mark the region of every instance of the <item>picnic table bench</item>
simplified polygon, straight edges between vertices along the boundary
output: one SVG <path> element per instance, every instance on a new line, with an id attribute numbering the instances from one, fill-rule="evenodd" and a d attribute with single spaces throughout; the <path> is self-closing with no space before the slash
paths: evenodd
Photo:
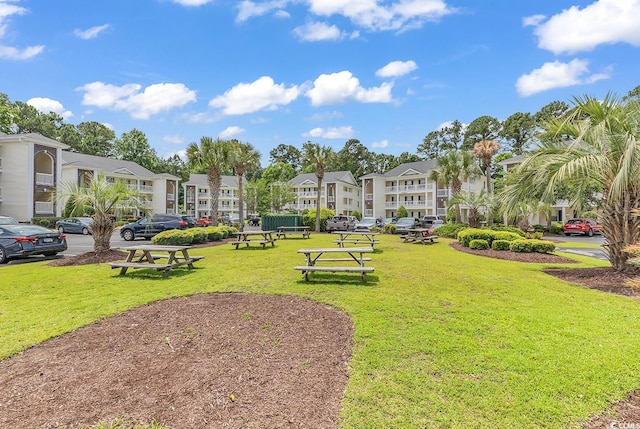
<path id="1" fill-rule="evenodd" d="M 310 238 L 310 231 L 308 226 L 279 226 L 277 229 L 276 235 L 278 239 L 282 238 L 286 238 L 286 234 L 301 233 L 303 238 Z"/>
<path id="2" fill-rule="evenodd" d="M 251 244 L 257 244 L 261 245 L 264 250 L 267 244 L 271 243 L 273 248 L 275 245 L 275 240 L 272 235 L 274 231 L 239 231 L 233 233 L 238 239 L 229 243 L 236 246 L 234 247 L 238 249 L 240 245 L 244 244 L 247 248 Z M 252 237 L 262 237 L 260 238 L 250 238 Z"/>
<path id="3" fill-rule="evenodd" d="M 375 244 L 379 244 L 379 241 L 375 238 L 378 233 L 371 232 L 367 231 L 343 231 L 334 233 L 339 235 L 339 238 L 333 241 L 333 242 L 338 244 L 339 247 L 344 247 L 345 244 L 362 245 L 369 245 L 373 248 Z"/>
<path id="4" fill-rule="evenodd" d="M 158 271 L 162 271 L 163 277 L 167 277 L 169 273 L 172 269 L 186 265 L 190 269 L 194 268 L 193 263 L 205 257 L 203 256 L 191 256 L 187 253 L 192 246 L 174 246 L 152 245 L 137 245 L 119 248 L 117 249 L 128 252 L 126 260 L 121 262 L 113 262 L 109 263 L 112 269 L 120 268 L 120 275 L 125 275 L 128 269 L 154 269 Z M 167 259 L 166 263 L 155 263 L 159 259 Z M 165 252 L 163 253 L 151 253 L 153 252 Z"/>
<path id="5" fill-rule="evenodd" d="M 436 235 L 429 235 L 429 229 L 425 228 L 417 228 L 413 229 L 409 229 L 407 233 L 399 237 L 405 242 L 412 242 L 425 244 L 429 243 L 430 244 L 435 243 L 435 240 L 439 237 Z"/>
<path id="6" fill-rule="evenodd" d="M 369 247 L 359 248 L 351 247 L 347 248 L 341 247 L 336 248 L 299 249 L 298 252 L 304 254 L 306 264 L 294 267 L 295 270 L 300 270 L 305 277 L 305 280 L 309 281 L 309 273 L 314 271 L 329 272 L 353 272 L 360 273 L 362 282 L 366 273 L 374 272 L 374 267 L 365 267 L 365 261 L 370 261 L 371 257 L 364 257 L 363 254 L 373 252 L 373 248 Z M 325 262 L 356 262 L 356 266 L 337 265 L 320 266 L 316 264 Z M 349 257 L 322 257 L 324 254 L 347 253 Z"/>

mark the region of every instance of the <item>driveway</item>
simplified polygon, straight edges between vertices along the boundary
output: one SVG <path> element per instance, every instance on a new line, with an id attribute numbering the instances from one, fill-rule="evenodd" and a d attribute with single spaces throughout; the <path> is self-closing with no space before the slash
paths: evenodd
<path id="1" fill-rule="evenodd" d="M 556 236 L 550 237 L 556 244 L 556 250 L 558 251 L 596 258 L 604 260 L 608 260 L 606 251 L 602 246 L 606 240 L 602 235 L 595 235 L 592 237 L 577 235 L 566 236 L 562 235 L 563 236 Z M 572 247 L 572 243 L 585 243 L 598 245 L 598 248 L 592 248 Z"/>

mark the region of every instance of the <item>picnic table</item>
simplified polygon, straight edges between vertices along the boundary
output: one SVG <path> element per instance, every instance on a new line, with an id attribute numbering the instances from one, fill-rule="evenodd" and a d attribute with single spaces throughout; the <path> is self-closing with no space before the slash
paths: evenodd
<path id="1" fill-rule="evenodd" d="M 401 235 L 401 239 L 405 242 L 413 242 L 425 244 L 429 243 L 430 244 L 434 243 L 438 236 L 430 234 L 428 228 L 415 228 L 407 230 L 407 234 Z"/>
<path id="2" fill-rule="evenodd" d="M 229 242 L 238 249 L 240 245 L 245 244 L 247 248 L 251 244 L 260 244 L 264 250 L 267 244 L 271 243 L 274 248 L 275 246 L 275 240 L 273 236 L 274 231 L 264 231 L 250 230 L 248 231 L 240 231 L 232 233 L 237 237 L 237 240 Z"/>
<path id="3" fill-rule="evenodd" d="M 193 262 L 197 261 L 205 257 L 203 256 L 190 256 L 188 252 L 193 247 L 187 246 L 153 245 L 145 244 L 116 248 L 129 253 L 124 262 L 113 262 L 109 264 L 112 269 L 120 268 L 120 275 L 125 275 L 129 268 L 138 269 L 154 269 L 163 272 L 163 277 L 167 277 L 170 271 L 175 268 L 187 265 L 189 269 L 194 269 Z M 166 259 L 166 262 L 160 263 L 155 262 L 160 259 Z"/>
<path id="4" fill-rule="evenodd" d="M 302 271 L 307 281 L 309 280 L 309 273 L 314 271 L 335 272 L 359 272 L 361 275 L 361 281 L 364 281 L 364 277 L 365 273 L 374 271 L 374 267 L 365 267 L 365 261 L 370 261 L 371 257 L 364 257 L 364 253 L 371 253 L 374 251 L 372 247 L 361 247 L 363 248 L 350 247 L 346 248 L 342 247 L 336 248 L 312 248 L 298 250 L 298 253 L 305 254 L 305 265 L 295 266 L 294 269 Z M 334 265 L 316 265 L 324 262 L 336 263 L 334 262 L 356 262 L 355 266 L 351 265 L 347 266 L 343 265 L 338 266 Z M 349 257 L 335 257 L 335 254 L 347 254 Z"/>
<path id="5" fill-rule="evenodd" d="M 303 238 L 310 238 L 310 231 L 308 226 L 279 226 L 277 229 L 276 235 L 278 239 L 282 238 L 286 238 L 286 234 L 301 233 Z"/>
<path id="6" fill-rule="evenodd" d="M 334 234 L 338 234 L 339 238 L 333 241 L 340 247 L 344 247 L 345 244 L 362 245 L 369 245 L 373 248 L 375 244 L 379 244 L 379 241 L 375 239 L 378 233 L 367 231 L 342 231 L 338 232 L 334 232 Z"/>

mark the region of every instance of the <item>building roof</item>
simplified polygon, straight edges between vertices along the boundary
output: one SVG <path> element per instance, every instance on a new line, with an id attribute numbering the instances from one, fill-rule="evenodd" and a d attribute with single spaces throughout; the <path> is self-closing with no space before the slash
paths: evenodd
<path id="1" fill-rule="evenodd" d="M 67 149 L 71 146 L 68 145 L 49 138 L 37 133 L 9 134 L 0 133 L 0 143 L 30 142 L 49 146 L 54 148 Z"/>
<path id="2" fill-rule="evenodd" d="M 323 183 L 329 183 L 340 182 L 348 184 L 354 186 L 358 186 L 357 182 L 350 171 L 339 171 L 335 172 L 325 172 L 323 180 L 322 178 Z M 317 185 L 317 178 L 315 173 L 303 173 L 293 178 L 289 183 L 293 186 L 298 186 L 304 184 L 305 182 L 310 183 Z"/>
<path id="3" fill-rule="evenodd" d="M 517 155 L 507 159 L 497 162 L 498 165 L 507 166 L 520 163 L 524 160 L 526 156 L 525 154 L 520 154 L 522 155 Z"/>
<path id="4" fill-rule="evenodd" d="M 74 166 L 81 169 L 87 169 L 101 171 L 110 174 L 121 174 L 147 178 L 164 178 L 179 179 L 167 173 L 159 174 L 154 173 L 147 169 L 132 161 L 122 160 L 78 153 L 66 151 L 62 151 L 62 162 L 63 168 L 66 166 Z"/>
<path id="5" fill-rule="evenodd" d="M 427 174 L 428 172 L 437 168 L 437 164 L 436 160 L 432 159 L 428 160 L 406 163 L 402 164 L 384 173 L 383 176 L 388 177 L 397 177 L 414 174 Z"/>
<path id="6" fill-rule="evenodd" d="M 207 187 L 209 186 L 206 174 L 190 174 L 189 181 L 182 183 L 185 185 L 197 185 L 201 187 Z M 222 182 L 221 187 L 238 188 L 238 181 L 237 176 L 232 176 L 225 175 L 221 176 Z M 243 178 L 243 185 L 246 184 L 246 180 L 247 179 Z"/>

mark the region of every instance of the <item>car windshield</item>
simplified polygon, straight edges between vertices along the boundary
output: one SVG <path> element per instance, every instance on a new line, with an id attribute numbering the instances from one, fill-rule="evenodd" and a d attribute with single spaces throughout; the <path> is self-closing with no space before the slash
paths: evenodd
<path id="1" fill-rule="evenodd" d="M 397 220 L 396 225 L 412 224 L 414 223 L 414 219 L 412 218 L 401 218 Z"/>
<path id="2" fill-rule="evenodd" d="M 362 224 L 375 224 L 376 221 L 375 218 L 363 218 L 357 223 Z"/>
<path id="3" fill-rule="evenodd" d="M 20 223 L 15 219 L 11 217 L 0 216 L 0 224 L 3 225 L 15 225 Z"/>
<path id="4" fill-rule="evenodd" d="M 584 222 L 580 219 L 572 219 L 567 222 L 569 224 L 580 224 Z"/>
<path id="5" fill-rule="evenodd" d="M 51 233 L 52 231 L 48 229 L 41 226 L 24 224 L 25 225 L 3 225 L 3 228 L 12 232 L 16 234 L 26 235 L 30 235 L 46 233 Z"/>
<path id="6" fill-rule="evenodd" d="M 89 224 L 93 222 L 93 220 L 92 218 L 84 217 L 82 218 L 78 218 L 79 221 L 84 224 Z"/>

